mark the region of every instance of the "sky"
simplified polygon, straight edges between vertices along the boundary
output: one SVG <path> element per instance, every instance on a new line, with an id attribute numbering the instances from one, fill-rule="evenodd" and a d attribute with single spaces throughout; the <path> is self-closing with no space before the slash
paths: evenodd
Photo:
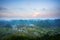
<path id="1" fill-rule="evenodd" d="M 60 19 L 59 16 L 60 18 L 60 0 L 0 0 L 0 19 L 6 19 L 4 18 L 9 19 L 14 19 L 15 17 L 15 19 L 19 18 L 17 19 L 21 18 L 26 19 L 27 18 L 28 19 L 33 18 L 31 19 L 38 18 L 48 18 L 46 19 L 52 18 L 56 18 Z"/>

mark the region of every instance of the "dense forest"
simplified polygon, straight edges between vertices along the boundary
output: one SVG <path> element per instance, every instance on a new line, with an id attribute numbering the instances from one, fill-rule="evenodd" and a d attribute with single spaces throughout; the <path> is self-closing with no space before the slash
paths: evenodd
<path id="1" fill-rule="evenodd" d="M 10 21 L 6 20 L 0 20 L 0 40 L 60 40 L 60 19 L 48 20 L 50 19 L 44 20 L 36 19 L 24 20 L 20 19 L 22 20 L 8 20 Z"/>

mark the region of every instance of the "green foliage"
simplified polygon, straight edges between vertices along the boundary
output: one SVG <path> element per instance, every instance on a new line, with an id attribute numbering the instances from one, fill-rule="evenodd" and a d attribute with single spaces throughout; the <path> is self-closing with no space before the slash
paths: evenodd
<path id="1" fill-rule="evenodd" d="M 49 30 L 44 28 L 37 28 L 37 27 L 33 27 L 32 29 L 31 27 L 25 28 L 24 26 L 23 28 L 20 28 L 16 30 L 14 30 L 10 28 L 0 28 L 0 40 L 60 40 L 60 34 L 58 34 L 59 33 L 57 29 L 56 32 L 54 30 L 51 30 L 50 29 Z M 20 29 L 24 31 L 18 31 Z M 56 32 L 57 32 L 57 33 Z M 35 34 L 34 33 L 35 33 Z"/>

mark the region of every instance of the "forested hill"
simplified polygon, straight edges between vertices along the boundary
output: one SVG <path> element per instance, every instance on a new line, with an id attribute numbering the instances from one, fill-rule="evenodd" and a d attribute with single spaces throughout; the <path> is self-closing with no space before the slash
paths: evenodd
<path id="1" fill-rule="evenodd" d="M 0 27 L 10 27 L 10 28 L 14 26 L 15 24 L 18 28 L 19 25 L 19 27 L 28 26 L 32 26 L 45 27 L 60 27 L 60 19 L 50 20 L 44 20 L 36 19 L 32 19 L 30 20 L 8 20 L 10 21 L 6 20 L 0 20 Z"/>

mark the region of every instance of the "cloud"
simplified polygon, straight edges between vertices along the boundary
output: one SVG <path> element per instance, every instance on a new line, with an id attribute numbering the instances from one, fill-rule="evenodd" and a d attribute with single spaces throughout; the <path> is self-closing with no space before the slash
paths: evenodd
<path id="1" fill-rule="evenodd" d="M 8 11 L 8 9 L 3 7 L 0 7 L 0 13 L 4 13 Z"/>
<path id="2" fill-rule="evenodd" d="M 1 9 L 0 14 L 0 18 L 52 18 L 59 17 L 60 15 L 60 10 L 59 12 L 60 9 L 59 8 L 51 9 L 41 8 L 43 9 L 38 9 L 34 8 L 36 9 L 31 9 L 19 8 L 13 8 L 9 9 L 2 7 L 0 7 L 0 11 Z"/>
<path id="3" fill-rule="evenodd" d="M 7 8 L 1 7 L 0 6 L 0 11 L 7 10 Z"/>

